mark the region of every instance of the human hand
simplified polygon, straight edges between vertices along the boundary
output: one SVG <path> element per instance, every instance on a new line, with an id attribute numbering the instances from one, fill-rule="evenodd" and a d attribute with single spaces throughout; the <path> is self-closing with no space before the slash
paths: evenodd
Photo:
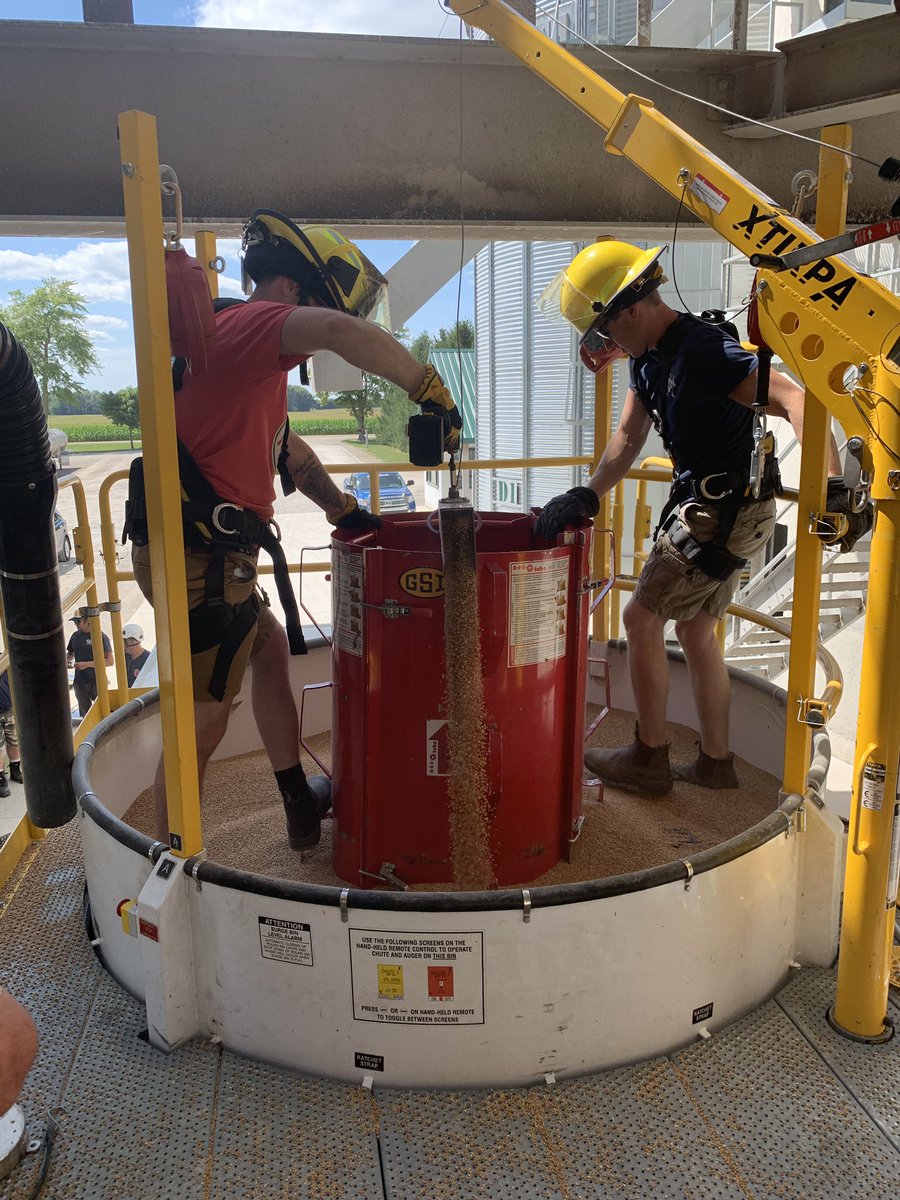
<path id="1" fill-rule="evenodd" d="M 345 504 L 343 509 L 336 518 L 328 517 L 329 521 L 338 529 L 352 529 L 361 532 L 378 529 L 383 525 L 381 517 L 360 507 L 355 497 L 345 494 Z"/>
<path id="2" fill-rule="evenodd" d="M 444 450 L 451 454 L 456 454 L 460 446 L 462 426 L 462 418 L 452 396 L 433 366 L 428 365 L 422 382 L 417 390 L 409 394 L 410 401 L 419 405 L 423 413 L 430 413 L 441 417 L 444 429 Z"/>
<path id="3" fill-rule="evenodd" d="M 846 517 L 847 529 L 839 537 L 831 524 L 825 524 L 816 531 L 819 538 L 828 545 L 837 545 L 843 553 L 851 550 L 858 540 L 872 529 L 874 522 L 874 505 L 869 501 L 861 511 L 855 513 L 851 510 L 849 489 L 845 485 L 842 477 L 830 477 L 827 482 L 826 511 Z"/>
<path id="4" fill-rule="evenodd" d="M 588 487 L 576 487 L 548 501 L 538 515 L 535 530 L 539 537 L 552 541 L 565 526 L 574 524 L 585 519 L 591 519 L 599 512 L 600 500 L 596 493 Z"/>

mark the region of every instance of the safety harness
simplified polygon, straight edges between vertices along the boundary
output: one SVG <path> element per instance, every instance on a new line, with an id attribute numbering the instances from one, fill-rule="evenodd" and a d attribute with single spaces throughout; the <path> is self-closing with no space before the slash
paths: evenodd
<path id="1" fill-rule="evenodd" d="M 662 534 L 667 534 L 670 542 L 690 563 L 710 578 L 721 581 L 745 566 L 748 560 L 732 554 L 727 548 L 740 508 L 781 493 L 782 485 L 773 436 L 765 431 L 763 411 L 768 402 L 768 370 L 761 369 L 754 408 L 754 445 L 750 463 L 746 469 L 739 468 L 698 477 L 690 470 L 679 472 L 673 468 L 673 483 L 654 535 L 654 541 Z M 712 506 L 719 512 L 719 523 L 711 540 L 699 542 L 679 519 L 683 511 L 692 504 Z M 691 322 L 691 314 L 684 314 L 678 327 L 670 334 L 665 355 L 667 376 L 674 355 L 686 335 Z M 652 422 L 673 462 L 676 457 L 660 410 L 649 409 Z M 722 320 L 723 314 L 713 310 L 693 319 L 726 326 L 727 333 L 737 335 L 734 327 Z M 757 427 L 761 427 L 763 445 L 757 435 Z"/>
<path id="2" fill-rule="evenodd" d="M 773 457 L 767 462 L 759 497 L 754 497 L 750 483 L 750 472 L 738 470 L 711 475 L 698 479 L 690 471 L 675 473 L 671 490 L 654 535 L 654 540 L 666 532 L 671 543 L 692 564 L 713 580 L 725 580 L 736 570 L 744 568 L 748 560 L 731 554 L 726 545 L 730 537 L 740 509 L 746 505 L 781 493 L 781 481 L 777 460 Z M 719 513 L 719 523 L 712 540 L 698 542 L 679 519 L 683 510 L 692 503 L 715 507 Z"/>
<path id="3" fill-rule="evenodd" d="M 237 652 L 258 621 L 259 599 L 255 592 L 245 601 L 236 605 L 225 603 L 225 563 L 229 553 L 255 554 L 262 548 L 272 559 L 277 592 L 285 615 L 285 624 L 291 655 L 306 654 L 307 649 L 300 622 L 300 616 L 276 522 L 262 520 L 257 514 L 218 495 L 181 441 L 177 442 L 182 504 L 184 546 L 210 550 L 203 603 L 189 613 L 190 644 L 193 655 L 219 646 L 209 686 L 209 694 L 217 701 L 223 700 L 229 672 Z M 131 462 L 122 543 L 130 539 L 135 546 L 146 545 L 149 541 L 143 462 L 140 456 Z M 277 466 L 285 495 L 296 489 L 287 467 L 287 442 L 290 425 L 286 419 Z M 180 391 L 187 362 L 178 357 L 173 361 L 173 388 Z M 242 300 L 225 299 L 213 301 L 217 312 Z"/>
<path id="4" fill-rule="evenodd" d="M 218 496 L 181 442 L 177 442 L 182 499 L 182 519 L 185 546 L 211 551 L 205 579 L 204 602 L 189 613 L 191 651 L 196 654 L 219 645 L 209 687 L 210 696 L 222 701 L 233 658 L 258 621 L 259 599 L 255 592 L 245 601 L 234 606 L 225 601 L 225 566 L 228 553 L 256 554 L 261 547 L 272 559 L 277 592 L 285 614 L 285 623 L 291 655 L 306 654 L 307 650 L 287 563 L 275 522 L 265 522 L 253 512 Z M 122 543 L 130 539 L 136 547 L 149 543 L 142 457 L 131 462 Z"/>

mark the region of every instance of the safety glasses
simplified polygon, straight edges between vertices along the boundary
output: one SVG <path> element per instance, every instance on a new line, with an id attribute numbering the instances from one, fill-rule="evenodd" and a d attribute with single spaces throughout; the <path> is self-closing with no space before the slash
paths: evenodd
<path id="1" fill-rule="evenodd" d="M 616 344 L 608 334 L 609 320 L 599 316 L 582 337 L 578 347 L 590 354 L 604 353 L 616 349 Z"/>

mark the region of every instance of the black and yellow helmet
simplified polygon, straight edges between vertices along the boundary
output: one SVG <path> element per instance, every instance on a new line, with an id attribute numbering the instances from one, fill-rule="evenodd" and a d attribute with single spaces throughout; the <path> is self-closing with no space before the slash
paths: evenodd
<path id="1" fill-rule="evenodd" d="M 284 215 L 272 210 L 258 209 L 253 212 L 244 227 L 242 239 L 242 261 L 245 291 L 248 278 L 255 283 L 269 274 L 283 275 L 298 282 L 306 295 L 311 295 L 328 307 L 371 320 L 390 328 L 387 310 L 387 280 L 356 245 L 328 226 L 318 225 L 300 227 Z"/>

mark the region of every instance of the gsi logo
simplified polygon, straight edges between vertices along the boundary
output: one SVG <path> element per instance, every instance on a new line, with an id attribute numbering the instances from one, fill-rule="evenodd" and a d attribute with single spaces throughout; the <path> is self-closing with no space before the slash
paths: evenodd
<path id="1" fill-rule="evenodd" d="M 430 568 L 413 568 L 403 573 L 399 579 L 399 584 L 403 591 L 414 597 L 435 597 L 444 595 L 444 579 L 442 570 Z"/>

